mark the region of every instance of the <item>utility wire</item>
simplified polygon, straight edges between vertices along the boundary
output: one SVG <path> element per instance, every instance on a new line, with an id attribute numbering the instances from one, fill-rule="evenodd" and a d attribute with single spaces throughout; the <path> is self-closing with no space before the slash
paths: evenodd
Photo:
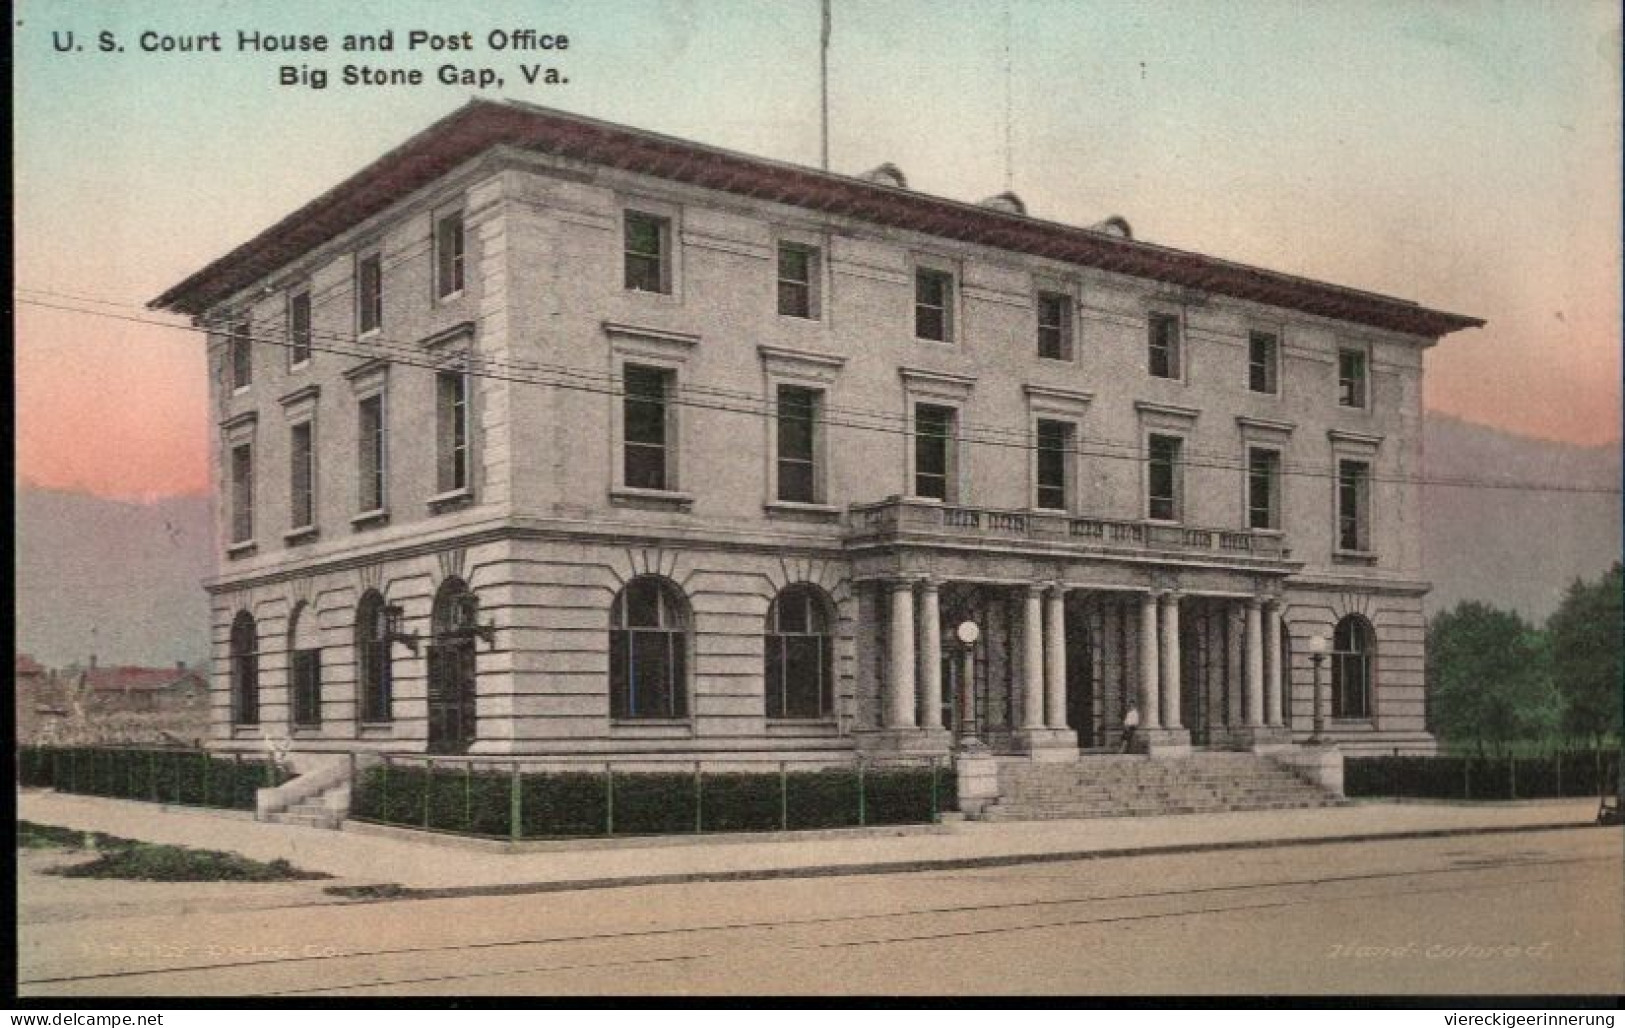
<path id="1" fill-rule="evenodd" d="M 401 365 L 436 372 L 456 371 L 474 377 L 617 397 L 628 395 L 612 376 L 556 366 L 538 365 L 507 372 L 485 366 L 509 362 L 488 361 L 475 354 L 453 353 L 439 359 L 426 358 L 421 348 L 409 349 L 399 344 L 381 345 L 347 336 L 335 336 L 336 344 L 318 345 L 313 337 L 309 350 L 364 360 L 384 358 Z M 1374 469 L 1366 476 L 1369 481 L 1413 485 L 1593 495 L 1620 495 L 1620 488 L 1508 480 L 1378 474 Z M 680 385 L 667 402 L 684 407 L 765 418 L 775 415 L 778 405 L 767 398 Z M 859 408 L 832 408 L 835 417 L 821 413 L 813 418 L 819 425 L 905 436 L 916 435 L 902 415 Z M 951 438 L 958 444 L 1032 451 L 1039 449 L 1026 429 L 966 423 Z M 200 325 L 179 325 L 148 316 L 128 315 L 22 297 L 17 301 L 28 306 L 208 335 L 212 330 Z M 1138 443 L 1080 436 L 1067 451 L 1088 457 L 1148 463 L 1148 458 Z M 1185 449 L 1176 463 L 1180 466 L 1229 471 L 1246 471 L 1249 463 L 1243 458 Z M 1340 477 L 1334 468 L 1282 463 L 1277 470 L 1282 475 L 1334 479 Z M 284 334 L 273 336 L 252 333 L 245 337 L 252 343 L 286 349 L 296 347 Z M 723 399 L 742 399 L 747 403 L 733 406 Z M 118 306 L 115 301 L 89 301 Z M 707 394 L 724 392 L 720 399 Z"/>

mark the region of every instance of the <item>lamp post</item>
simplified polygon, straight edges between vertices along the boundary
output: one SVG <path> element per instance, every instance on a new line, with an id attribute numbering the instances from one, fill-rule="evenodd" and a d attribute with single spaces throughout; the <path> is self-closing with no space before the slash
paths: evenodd
<path id="1" fill-rule="evenodd" d="M 1324 703 L 1322 679 L 1322 667 L 1330 647 L 1325 635 L 1316 634 L 1307 641 L 1313 668 L 1313 732 L 1308 742 L 1315 745 L 1323 745 L 1327 741 L 1324 735 L 1325 725 Z"/>
<path id="2" fill-rule="evenodd" d="M 950 689 L 957 708 L 955 748 L 962 752 L 980 749 L 982 745 L 975 731 L 974 703 L 972 695 L 972 683 L 969 676 L 960 674 L 965 656 L 971 652 L 980 635 L 980 628 L 974 621 L 967 619 L 956 625 L 950 646 L 952 657 L 950 664 Z M 965 682 L 961 688 L 961 678 Z"/>

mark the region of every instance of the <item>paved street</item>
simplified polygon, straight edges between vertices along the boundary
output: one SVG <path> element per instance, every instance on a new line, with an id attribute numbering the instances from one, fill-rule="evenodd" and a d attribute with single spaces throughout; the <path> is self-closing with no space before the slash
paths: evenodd
<path id="1" fill-rule="evenodd" d="M 298 995 L 862 993 L 1023 993 L 1618 992 L 1625 988 L 1621 832 L 1591 828 L 1418 840 L 1397 840 L 1060 862 L 982 869 L 752 882 L 712 882 L 537 894 L 337 904 L 319 899 L 319 886 L 245 886 L 236 907 L 211 887 L 94 883 L 122 906 L 70 903 L 57 891 L 31 905 L 28 871 L 22 884 L 20 975 L 22 995 Z"/>

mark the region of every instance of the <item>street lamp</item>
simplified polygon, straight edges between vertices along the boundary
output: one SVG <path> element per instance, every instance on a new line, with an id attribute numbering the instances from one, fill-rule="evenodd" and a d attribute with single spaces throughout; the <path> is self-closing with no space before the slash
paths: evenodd
<path id="1" fill-rule="evenodd" d="M 976 749 L 981 745 L 975 731 L 973 691 L 971 687 L 972 676 L 961 671 L 980 636 L 979 626 L 968 618 L 956 626 L 950 647 L 954 654 L 949 667 L 951 692 L 959 708 L 957 721 L 956 748 L 961 751 Z"/>
<path id="2" fill-rule="evenodd" d="M 1330 647 L 1327 639 L 1324 635 L 1316 634 L 1307 641 L 1313 668 L 1314 702 L 1313 721 L 1313 732 L 1308 743 L 1322 746 L 1327 741 L 1324 736 L 1325 724 L 1322 678 L 1322 667 Z"/>

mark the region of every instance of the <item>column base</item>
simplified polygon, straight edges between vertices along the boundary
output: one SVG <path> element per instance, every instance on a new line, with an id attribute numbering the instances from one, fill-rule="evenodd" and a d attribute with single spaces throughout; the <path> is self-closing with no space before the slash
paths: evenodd
<path id="1" fill-rule="evenodd" d="M 1192 750 L 1189 731 L 1183 728 L 1141 728 L 1136 730 L 1129 751 L 1154 757 L 1179 756 L 1189 755 Z"/>
<path id="2" fill-rule="evenodd" d="M 1078 754 L 1077 733 L 1069 729 L 1032 728 L 1016 730 L 1013 741 L 1016 751 L 1028 755 L 1033 761 L 1059 762 L 1075 760 Z"/>
<path id="3" fill-rule="evenodd" d="M 1225 745 L 1228 749 L 1258 752 L 1274 751 L 1292 745 L 1291 731 L 1283 726 L 1242 726 L 1228 729 Z"/>
<path id="4" fill-rule="evenodd" d="M 854 739 L 860 755 L 868 757 L 945 756 L 951 752 L 953 739 L 951 733 L 947 729 L 913 728 L 896 729 L 886 728 L 854 732 Z"/>

